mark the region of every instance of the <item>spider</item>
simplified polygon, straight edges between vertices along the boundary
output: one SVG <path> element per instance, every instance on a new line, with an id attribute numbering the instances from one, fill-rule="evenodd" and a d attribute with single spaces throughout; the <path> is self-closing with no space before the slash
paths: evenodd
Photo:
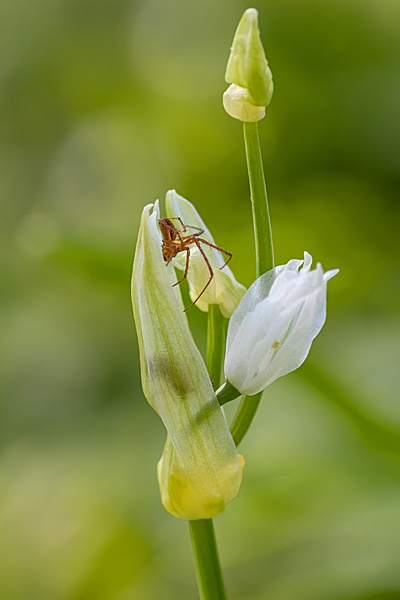
<path id="1" fill-rule="evenodd" d="M 167 266 L 178 253 L 186 251 L 186 264 L 183 277 L 173 285 L 173 287 L 183 282 L 187 277 L 189 268 L 190 252 L 190 244 L 195 244 L 203 257 L 210 273 L 210 277 L 204 288 L 197 297 L 184 311 L 185 312 L 196 303 L 203 294 L 213 279 L 214 273 L 210 263 L 200 244 L 204 244 L 215 249 L 228 256 L 228 258 L 220 270 L 226 266 L 232 257 L 231 253 L 215 245 L 200 237 L 204 232 L 204 230 L 196 227 L 185 225 L 180 217 L 173 217 L 169 218 L 163 218 L 158 221 L 163 240 L 162 241 L 162 248 L 163 258 Z M 192 234 L 184 235 L 187 231 L 187 227 L 198 231 Z M 173 223 L 173 219 L 178 221 L 183 229 L 178 229 Z"/>

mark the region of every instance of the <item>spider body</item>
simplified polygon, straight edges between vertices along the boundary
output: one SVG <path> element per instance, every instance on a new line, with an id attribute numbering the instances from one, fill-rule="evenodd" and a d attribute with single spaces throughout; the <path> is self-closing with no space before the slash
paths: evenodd
<path id="1" fill-rule="evenodd" d="M 200 244 L 204 244 L 215 249 L 228 256 L 228 258 L 224 264 L 220 269 L 225 267 L 232 257 L 231 253 L 215 245 L 200 237 L 205 231 L 195 227 L 185 225 L 180 217 L 175 217 L 171 218 L 163 218 L 158 221 L 160 230 L 162 235 L 162 250 L 163 258 L 167 266 L 178 253 L 182 252 L 186 252 L 186 264 L 183 277 L 173 285 L 175 286 L 183 282 L 187 277 L 189 268 L 190 254 L 190 245 L 193 244 L 198 248 L 206 264 L 209 271 L 210 277 L 204 288 L 193 302 L 186 308 L 184 312 L 198 301 L 212 281 L 214 273 L 210 263 Z M 178 229 L 173 223 L 174 219 L 181 224 L 182 229 Z M 187 228 L 198 230 L 195 233 L 187 234 Z"/>

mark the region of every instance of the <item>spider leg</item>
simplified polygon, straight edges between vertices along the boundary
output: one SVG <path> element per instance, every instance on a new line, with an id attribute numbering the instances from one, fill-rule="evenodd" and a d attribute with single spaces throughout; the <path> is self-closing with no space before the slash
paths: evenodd
<path id="1" fill-rule="evenodd" d="M 186 264 L 184 274 L 182 278 L 174 284 L 173 285 L 172 287 L 174 287 L 184 281 L 187 277 L 189 266 L 190 252 L 190 248 L 187 248 L 186 251 L 187 255 L 186 256 Z"/>
<path id="2" fill-rule="evenodd" d="M 194 226 L 186 225 L 187 228 L 189 228 L 197 230 L 198 233 L 192 234 L 196 236 L 203 234 L 201 233 L 204 233 L 204 229 L 199 228 Z"/>
<path id="3" fill-rule="evenodd" d="M 178 220 L 180 223 L 182 227 L 182 230 L 179 232 L 177 230 L 177 233 L 184 233 L 186 232 L 186 227 L 181 218 L 179 217 L 170 217 L 170 220 Z"/>
<path id="4" fill-rule="evenodd" d="M 219 270 L 223 269 L 229 262 L 232 258 L 232 254 L 229 252 L 213 244 L 202 238 L 198 238 L 198 241 L 207 245 L 229 256 L 225 263 L 221 266 Z"/>
<path id="5" fill-rule="evenodd" d="M 195 243 L 203 257 L 206 263 L 210 273 L 210 278 L 207 283 L 203 289 L 197 297 L 189 306 L 185 308 L 184 312 L 185 312 L 192 306 L 196 303 L 203 294 L 211 282 L 214 276 L 214 274 L 211 266 L 208 259 L 203 250 L 198 239 L 194 237 L 193 242 L 194 243 Z"/>
<path id="6" fill-rule="evenodd" d="M 185 225 L 182 220 L 181 217 L 170 217 L 170 220 L 178 220 L 180 223 L 182 227 L 182 230 L 179 232 L 181 233 L 185 233 L 187 230 L 187 228 L 195 229 L 199 232 L 193 235 L 202 235 L 200 234 L 204 233 L 204 229 L 199 228 L 194 226 L 189 225 Z"/>

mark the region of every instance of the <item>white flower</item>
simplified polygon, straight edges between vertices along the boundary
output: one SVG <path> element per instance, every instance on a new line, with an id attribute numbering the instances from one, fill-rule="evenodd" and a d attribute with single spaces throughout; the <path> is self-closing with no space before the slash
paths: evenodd
<path id="1" fill-rule="evenodd" d="M 228 257 L 219 251 L 203 243 L 201 247 L 209 262 L 213 271 L 213 278 L 205 291 L 196 302 L 196 306 L 202 311 L 208 312 L 208 304 L 218 304 L 224 317 L 229 318 L 233 313 L 246 290 L 244 286 L 237 281 L 228 265 L 222 267 Z M 185 225 L 197 228 L 203 231 L 200 237 L 215 245 L 213 237 L 193 204 L 181 196 L 174 190 L 169 190 L 166 196 L 166 210 L 168 217 L 173 218 L 180 217 Z M 204 259 L 197 247 L 191 247 L 188 277 L 190 296 L 193 301 L 198 297 L 210 279 L 210 272 Z M 184 270 L 186 259 L 184 252 L 173 261 L 174 266 Z M 188 227 L 186 235 L 194 233 L 194 229 Z"/>
<path id="2" fill-rule="evenodd" d="M 217 400 L 203 359 L 191 336 L 180 293 L 179 287 L 172 287 L 176 282 L 175 269 L 166 269 L 161 247 L 162 240 L 158 226 L 158 202 L 152 211 L 152 205 L 146 206 L 143 211 L 135 256 L 132 280 L 132 300 L 139 345 L 143 391 L 148 401 L 161 418 L 168 432 L 167 441 L 157 469 L 162 501 L 166 509 L 177 518 L 191 520 L 212 518 L 224 510 L 225 504 L 235 497 L 241 485 L 243 461 L 238 454 L 227 424 Z"/>
<path id="3" fill-rule="evenodd" d="M 298 368 L 307 357 L 313 340 L 322 328 L 326 318 L 326 301 L 327 281 L 338 273 L 337 269 L 324 272 L 320 264 L 311 272 L 312 257 L 305 251 L 303 261 L 294 259 L 269 271 L 256 280 L 246 293 L 231 318 L 228 331 L 225 370 L 226 379 L 243 395 L 253 395 L 263 390 L 276 379 Z"/>

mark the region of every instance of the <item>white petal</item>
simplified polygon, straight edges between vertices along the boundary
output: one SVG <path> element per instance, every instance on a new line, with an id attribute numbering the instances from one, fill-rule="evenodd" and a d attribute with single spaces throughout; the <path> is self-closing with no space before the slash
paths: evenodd
<path id="1" fill-rule="evenodd" d="M 312 256 L 306 251 L 304 251 L 304 265 L 301 271 L 303 272 L 307 272 L 310 270 L 312 263 Z"/>
<path id="2" fill-rule="evenodd" d="M 286 267 L 286 265 L 277 267 L 269 271 L 256 280 L 247 291 L 241 300 L 230 320 L 227 339 L 227 353 L 228 353 L 239 330 L 246 315 L 252 312 L 260 301 L 261 301 L 269 295 L 272 285 L 279 275 Z M 302 260 L 297 262 L 301 264 Z"/>
<path id="3" fill-rule="evenodd" d="M 339 269 L 333 269 L 324 273 L 324 280 L 327 281 L 329 280 L 337 274 L 339 273 Z"/>

